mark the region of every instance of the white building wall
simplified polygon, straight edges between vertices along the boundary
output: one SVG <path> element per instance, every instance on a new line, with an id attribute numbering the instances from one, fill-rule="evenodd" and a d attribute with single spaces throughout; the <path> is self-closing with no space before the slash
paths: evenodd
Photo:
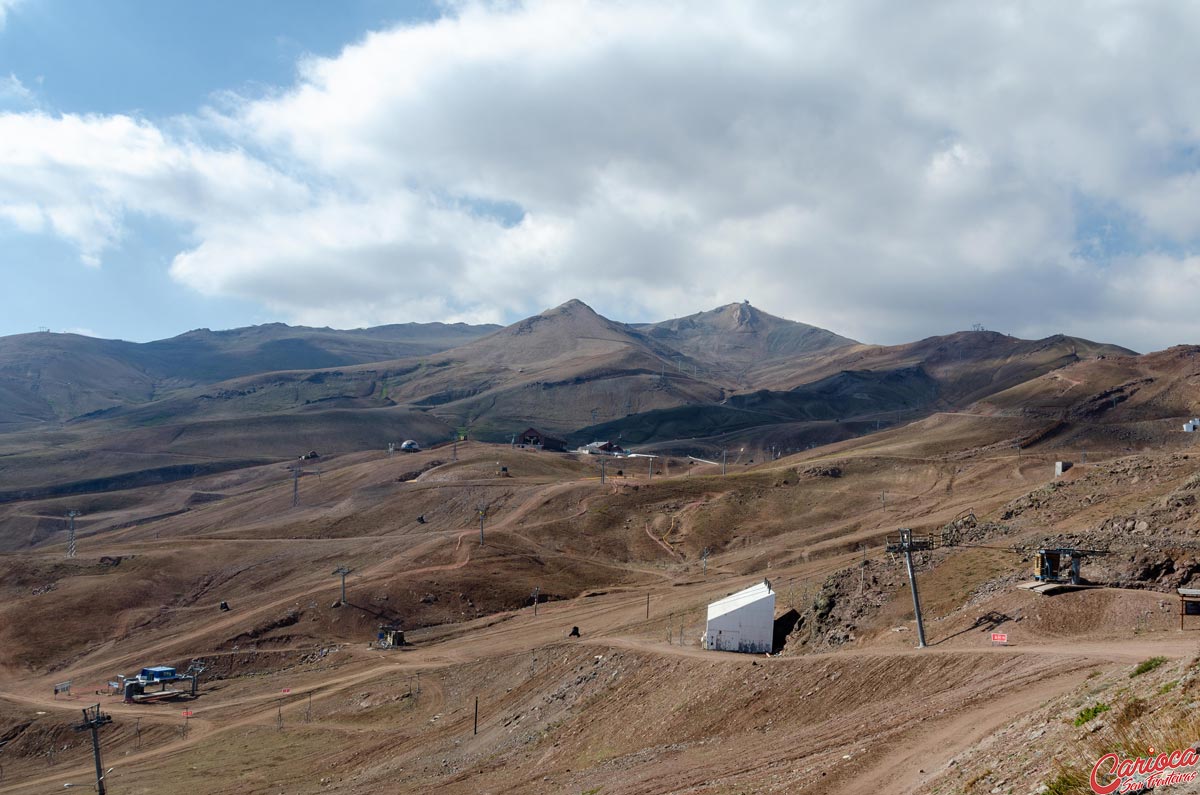
<path id="1" fill-rule="evenodd" d="M 715 650 L 764 653 L 772 651 L 775 607 L 775 593 L 761 584 L 709 605 L 704 645 L 706 649 Z"/>

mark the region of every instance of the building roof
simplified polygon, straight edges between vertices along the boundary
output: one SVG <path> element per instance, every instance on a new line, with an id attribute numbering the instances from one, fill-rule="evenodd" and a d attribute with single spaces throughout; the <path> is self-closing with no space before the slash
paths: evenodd
<path id="1" fill-rule="evenodd" d="M 1189 597 L 1200 598 L 1200 589 L 1194 589 L 1178 588 L 1177 591 L 1182 596 Z"/>
<path id="2" fill-rule="evenodd" d="M 709 620 L 728 613 L 733 612 L 747 605 L 767 598 L 774 599 L 774 593 L 768 581 L 764 581 L 725 597 L 713 603 L 708 606 L 708 616 Z"/>
<path id="3" fill-rule="evenodd" d="M 541 437 L 544 440 L 552 440 L 558 442 L 562 442 L 563 440 L 550 434 L 545 433 L 533 427 L 529 427 L 519 435 L 523 438 L 533 436 Z"/>

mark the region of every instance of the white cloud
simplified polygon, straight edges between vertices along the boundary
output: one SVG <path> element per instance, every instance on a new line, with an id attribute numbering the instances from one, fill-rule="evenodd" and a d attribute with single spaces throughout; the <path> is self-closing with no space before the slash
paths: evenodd
<path id="1" fill-rule="evenodd" d="M 4 28 L 8 12 L 9 12 L 21 4 L 25 0 L 0 0 L 0 31 Z"/>
<path id="2" fill-rule="evenodd" d="M 296 209 L 306 204 L 308 192 L 304 186 L 236 149 L 219 150 L 170 139 L 156 126 L 124 116 L 56 116 L 36 113 L 0 113 L 0 215 L 23 230 L 50 229 L 76 246 L 85 265 L 98 266 L 104 251 L 121 238 L 127 212 L 160 217 L 191 224 L 199 235 L 234 218 L 246 223 L 265 206 Z"/>
<path id="3" fill-rule="evenodd" d="M 1200 65 L 1200 8 L 1166 2 L 944 4 L 732 2 L 707 4 L 533 0 L 523 3 L 453 5 L 442 20 L 371 34 L 336 57 L 305 61 L 296 84 L 264 99 L 223 98 L 223 111 L 205 109 L 169 134 L 146 119 L 0 114 L 0 218 L 24 230 L 54 230 L 93 262 L 122 237 L 127 213 L 162 216 L 183 224 L 194 238 L 172 263 L 173 277 L 203 293 L 249 298 L 294 320 L 352 326 L 405 319 L 504 320 L 577 295 L 616 317 L 652 319 L 748 297 L 766 309 L 872 341 L 897 341 L 982 324 L 1031 335 L 1092 328 L 1094 336 L 1149 348 L 1200 336 L 1200 320 L 1161 285 L 1192 280 L 1200 234 L 1200 114 L 1191 77 Z M 1123 250 L 1111 255 L 1097 248 L 1099 217 L 1083 208 L 1104 208 L 1125 223 Z"/>
<path id="4" fill-rule="evenodd" d="M 0 108 L 9 107 L 28 107 L 33 105 L 37 102 L 34 93 L 22 83 L 16 75 L 11 73 L 6 77 L 0 77 Z M 2 26 L 2 18 L 0 18 L 0 26 Z"/>

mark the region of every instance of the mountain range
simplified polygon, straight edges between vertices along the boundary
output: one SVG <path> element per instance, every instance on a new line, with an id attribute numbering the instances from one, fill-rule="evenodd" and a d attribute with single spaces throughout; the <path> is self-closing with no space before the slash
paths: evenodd
<path id="1" fill-rule="evenodd" d="M 1135 354 L 1124 348 L 1061 335 L 1030 341 L 986 331 L 960 332 L 896 346 L 867 345 L 810 325 L 775 317 L 744 302 L 658 323 L 626 324 L 602 317 L 581 301 L 573 300 L 505 327 L 413 323 L 347 331 L 270 324 L 226 331 L 197 330 L 166 340 L 141 344 L 43 332 L 0 338 L 0 501 L 31 488 L 97 489 L 113 477 L 164 479 L 294 457 L 310 450 L 331 453 L 380 448 L 409 437 L 428 445 L 461 436 L 503 442 L 530 425 L 578 444 L 605 438 L 648 450 L 701 455 L 732 447 L 775 453 L 841 440 L 941 411 L 960 409 L 1082 360 Z"/>

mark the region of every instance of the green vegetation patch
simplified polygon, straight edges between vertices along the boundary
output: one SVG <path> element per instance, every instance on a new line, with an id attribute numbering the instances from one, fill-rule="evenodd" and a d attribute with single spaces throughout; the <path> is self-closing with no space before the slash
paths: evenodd
<path id="1" fill-rule="evenodd" d="M 1138 664 L 1134 670 L 1130 673 L 1129 677 L 1133 678 L 1140 675 L 1154 670 L 1167 662 L 1167 658 L 1160 656 L 1156 656 L 1143 661 Z"/>
<path id="2" fill-rule="evenodd" d="M 1101 702 L 1085 708 L 1077 715 L 1074 721 L 1074 726 L 1081 726 L 1090 721 L 1099 715 L 1110 710 L 1110 705 Z"/>

